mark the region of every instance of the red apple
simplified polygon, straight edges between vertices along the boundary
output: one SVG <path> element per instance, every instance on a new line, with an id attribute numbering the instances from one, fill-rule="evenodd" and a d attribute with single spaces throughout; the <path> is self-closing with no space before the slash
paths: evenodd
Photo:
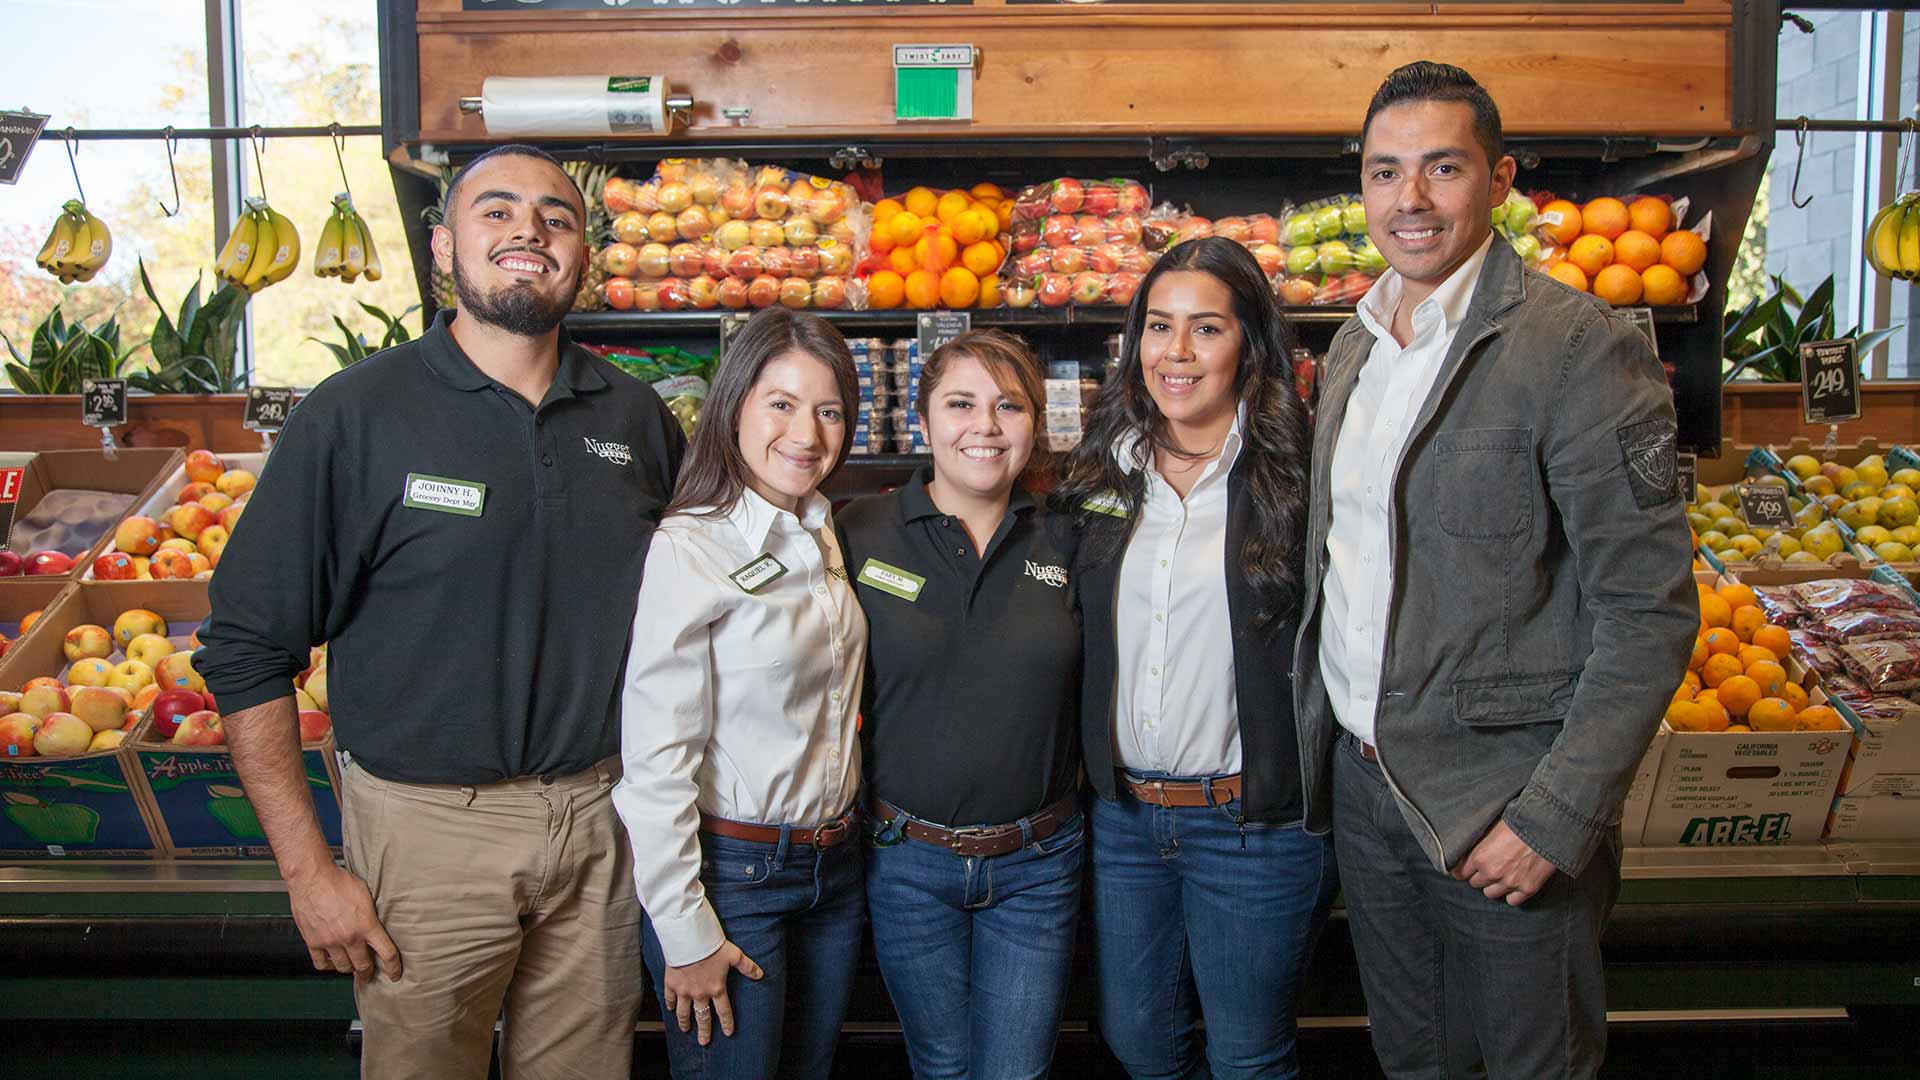
<path id="1" fill-rule="evenodd" d="M 331 729 L 330 717 L 324 712 L 313 710 L 306 710 L 298 713 L 301 743 L 311 743 L 323 740 Z"/>
<path id="2" fill-rule="evenodd" d="M 767 220 L 778 220 L 786 217 L 790 206 L 788 191 L 782 188 L 769 186 L 760 189 L 755 195 L 754 210 L 759 218 Z"/>
<path id="3" fill-rule="evenodd" d="M 1070 216 L 1056 215 L 1046 219 L 1042 232 L 1042 240 L 1046 246 L 1056 248 L 1072 246 L 1078 243 L 1081 237 L 1077 223 Z"/>
<path id="4" fill-rule="evenodd" d="M 683 240 L 704 240 L 713 230 L 712 220 L 705 210 L 697 207 L 691 207 L 680 212 L 676 218 L 676 235 Z"/>
<path id="5" fill-rule="evenodd" d="M 748 281 L 738 277 L 727 277 L 719 282 L 718 298 L 721 305 L 732 310 L 739 310 L 748 307 Z"/>
<path id="6" fill-rule="evenodd" d="M 125 518 L 116 528 L 114 536 L 114 545 L 117 550 L 132 556 L 148 556 L 159 547 L 161 524 L 152 518 L 143 516 Z M 213 492 L 210 486 L 204 494 Z"/>
<path id="7" fill-rule="evenodd" d="M 1025 281 L 1033 281 L 1041 274 L 1050 272 L 1052 268 L 1052 251 L 1039 250 L 1020 255 L 1014 260 L 1011 277 Z"/>
<path id="8" fill-rule="evenodd" d="M 631 310 L 634 304 L 634 282 L 627 277 L 612 277 L 606 280 L 603 290 L 608 306 L 614 310 Z"/>
<path id="9" fill-rule="evenodd" d="M 847 301 L 847 291 L 845 278 L 837 276 L 823 276 L 813 283 L 813 306 L 818 309 L 831 310 L 843 308 Z"/>
<path id="10" fill-rule="evenodd" d="M 804 309 L 811 301 L 812 290 L 810 282 L 798 277 L 789 277 L 780 282 L 778 297 L 778 302 L 783 306 L 794 309 Z"/>
<path id="11" fill-rule="evenodd" d="M 1038 298 L 1041 306 L 1054 307 L 1066 306 L 1071 297 L 1073 279 L 1064 274 L 1046 273 L 1038 276 L 1036 284 Z"/>
<path id="12" fill-rule="evenodd" d="M 1043 239 L 1042 233 L 1038 230 L 1025 228 L 1023 224 L 1020 230 L 1012 233 L 1012 251 L 1017 254 L 1032 252 L 1041 246 Z"/>
<path id="13" fill-rule="evenodd" d="M 727 273 L 735 278 L 750 280 L 761 275 L 764 266 L 762 249 L 750 246 L 741 248 L 731 253 L 727 260 Z"/>
<path id="14" fill-rule="evenodd" d="M 1106 301 L 1111 304 L 1125 306 L 1132 302 L 1141 282 L 1140 275 L 1123 271 L 1109 275 L 1107 286 Z"/>
<path id="15" fill-rule="evenodd" d="M 1257 214 L 1249 218 L 1249 239 L 1256 244 L 1278 244 L 1280 237 L 1280 224 L 1271 215 Z"/>
<path id="16" fill-rule="evenodd" d="M 655 279 L 663 277 L 669 273 L 671 265 L 670 247 L 663 243 L 649 243 L 638 249 L 638 268 L 641 276 Z"/>
<path id="17" fill-rule="evenodd" d="M 42 718 L 33 739 L 35 751 L 42 756 L 67 756 L 84 753 L 92 740 L 95 731 L 85 721 L 69 712 L 54 712 Z"/>
<path id="18" fill-rule="evenodd" d="M 677 311 L 688 307 L 689 299 L 685 282 L 677 277 L 668 277 L 659 282 L 659 302 L 661 311 Z"/>
<path id="19" fill-rule="evenodd" d="M 0 549 L 0 577 L 23 576 L 25 567 L 25 562 L 19 554 L 11 550 L 5 549 Z"/>
<path id="20" fill-rule="evenodd" d="M 1085 305 L 1099 304 L 1106 295 L 1107 281 L 1105 275 L 1087 272 L 1074 275 L 1071 285 L 1071 298 L 1074 303 Z"/>
<path id="21" fill-rule="evenodd" d="M 210 451 L 202 449 L 190 452 L 186 457 L 184 469 L 187 479 L 192 482 L 213 484 L 227 468 L 219 456 Z"/>
<path id="22" fill-rule="evenodd" d="M 734 182 L 724 188 L 720 195 L 719 205 L 731 218 L 743 218 L 754 209 L 754 191 L 744 183 Z"/>
<path id="23" fill-rule="evenodd" d="M 1119 203 L 1119 188 L 1107 183 L 1097 183 L 1086 188 L 1084 202 L 1082 208 L 1084 212 L 1098 216 L 1104 217 L 1116 213 Z"/>
<path id="24" fill-rule="evenodd" d="M 150 559 L 149 570 L 152 577 L 157 580 L 189 580 L 197 572 L 192 561 L 192 555 L 169 547 L 158 552 Z"/>
<path id="25" fill-rule="evenodd" d="M 1079 211 L 1086 199 L 1086 192 L 1082 184 L 1075 178 L 1063 178 L 1054 182 L 1049 199 L 1050 209 L 1057 214 L 1070 214 Z"/>
<path id="26" fill-rule="evenodd" d="M 751 307 L 764 308 L 772 306 L 779 297 L 780 283 L 779 279 L 763 275 L 753 279 L 748 288 L 748 300 Z"/>
<path id="27" fill-rule="evenodd" d="M 208 710 L 204 695 L 190 690 L 173 689 L 164 690 L 153 699 L 147 711 L 154 722 L 154 733 L 156 737 L 165 739 L 173 736 L 181 718 L 189 714 Z"/>
<path id="28" fill-rule="evenodd" d="M 1140 245 L 1143 237 L 1143 227 L 1139 218 L 1129 214 L 1119 214 L 1105 220 L 1104 225 L 1106 239 L 1110 242 L 1127 245 Z"/>
<path id="29" fill-rule="evenodd" d="M 705 250 L 703 246 L 691 243 L 681 243 L 672 247 L 669 252 L 669 270 L 675 277 L 691 277 L 699 275 L 704 270 Z"/>
<path id="30" fill-rule="evenodd" d="M 181 721 L 169 740 L 174 744 L 184 746 L 218 746 L 226 743 L 221 717 L 213 711 L 203 710 L 187 714 Z"/>
<path id="31" fill-rule="evenodd" d="M 170 519 L 170 524 L 179 537 L 189 540 L 196 540 L 203 529 L 217 524 L 218 518 L 216 514 L 197 502 L 176 507 Z"/>
<path id="32" fill-rule="evenodd" d="M 1246 219 L 1238 216 L 1230 216 L 1218 219 L 1214 225 L 1214 235 L 1237 242 L 1244 242 L 1250 238 L 1251 228 Z"/>
<path id="33" fill-rule="evenodd" d="M 768 276 L 780 278 L 791 276 L 793 271 L 793 251 L 785 246 L 776 246 L 765 249 L 763 253 L 763 273 Z"/>
<path id="34" fill-rule="evenodd" d="M 1123 213 L 1138 215 L 1144 215 L 1150 207 L 1150 197 L 1145 186 L 1136 181 L 1127 181 L 1120 188 L 1118 210 Z"/>
<path id="35" fill-rule="evenodd" d="M 1051 258 L 1051 268 L 1054 272 L 1062 274 L 1076 274 L 1088 269 L 1089 264 L 1088 253 L 1085 249 L 1078 247 L 1062 247 L 1053 250 Z"/>
<path id="36" fill-rule="evenodd" d="M 38 730 L 40 718 L 31 714 L 16 712 L 0 718 L 0 757 L 38 756 L 34 744 L 34 737 Z"/>
<path id="37" fill-rule="evenodd" d="M 87 724 L 92 732 L 120 729 L 126 720 L 127 700 L 118 690 L 104 687 L 81 687 L 73 692 L 70 711 Z"/>
<path id="38" fill-rule="evenodd" d="M 809 245 L 791 249 L 792 276 L 811 280 L 821 272 L 822 260 L 819 248 Z"/>
<path id="39" fill-rule="evenodd" d="M 602 251 L 602 265 L 608 274 L 617 277 L 632 277 L 638 272 L 639 262 L 639 250 L 633 245 L 622 242 L 615 242 Z"/>
<path id="40" fill-rule="evenodd" d="M 96 558 L 93 568 L 94 578 L 98 580 L 135 580 L 138 576 L 137 569 L 133 561 L 133 557 L 121 551 L 116 551 L 104 554 Z"/>
<path id="41" fill-rule="evenodd" d="M 711 310 L 719 304 L 719 283 L 712 277 L 701 273 L 687 282 L 688 299 L 692 307 L 698 310 Z"/>
<path id="42" fill-rule="evenodd" d="M 204 691 L 205 681 L 193 667 L 193 652 L 180 651 L 162 658 L 152 667 L 155 684 L 171 689 L 187 689 L 196 692 Z"/>
<path id="43" fill-rule="evenodd" d="M 1088 252 L 1085 269 L 1101 273 L 1112 273 L 1120 269 L 1120 259 L 1124 254 L 1124 246 L 1116 243 L 1102 244 Z"/>
<path id="44" fill-rule="evenodd" d="M 42 551 L 27 555 L 25 562 L 26 576 L 59 576 L 71 572 L 73 565 L 72 558 L 58 551 Z"/>
<path id="45" fill-rule="evenodd" d="M 1270 277 L 1279 273 L 1284 269 L 1286 261 L 1286 250 L 1273 243 L 1261 242 L 1252 247 L 1252 253 L 1263 273 Z"/>

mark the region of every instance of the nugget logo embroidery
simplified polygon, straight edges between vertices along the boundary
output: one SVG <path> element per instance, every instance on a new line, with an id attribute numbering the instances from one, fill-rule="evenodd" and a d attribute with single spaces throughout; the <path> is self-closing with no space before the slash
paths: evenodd
<path id="1" fill-rule="evenodd" d="M 1057 565 L 1040 565 L 1030 561 L 1025 561 L 1025 575 L 1054 588 L 1064 588 L 1067 583 L 1067 572 L 1065 568 Z"/>
<path id="2" fill-rule="evenodd" d="M 1631 490 L 1637 505 L 1643 509 L 1660 505 L 1671 499 L 1676 493 L 1676 427 L 1671 421 L 1657 418 L 1620 428 L 1617 432 Z"/>
<path id="3" fill-rule="evenodd" d="M 630 447 L 624 444 L 595 439 L 591 437 L 582 437 L 590 452 L 618 465 L 629 465 L 633 459 Z"/>

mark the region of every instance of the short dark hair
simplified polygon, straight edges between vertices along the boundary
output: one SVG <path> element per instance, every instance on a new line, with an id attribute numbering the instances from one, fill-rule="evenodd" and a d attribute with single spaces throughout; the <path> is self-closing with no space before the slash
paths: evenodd
<path id="1" fill-rule="evenodd" d="M 1018 337 L 998 329 L 979 329 L 966 332 L 938 347 L 925 362 L 914 407 L 925 424 L 929 417 L 931 400 L 954 361 L 970 357 L 980 362 L 1004 394 L 1021 399 L 1034 420 L 1034 443 L 1028 465 L 1029 471 L 1044 472 L 1052 466 L 1052 455 L 1045 429 L 1046 394 L 1044 369 L 1027 344 Z"/>
<path id="2" fill-rule="evenodd" d="M 1453 65 L 1423 60 L 1404 65 L 1389 74 L 1371 99 L 1364 122 L 1361 139 L 1363 145 L 1375 116 L 1385 109 L 1396 105 L 1423 101 L 1464 103 L 1473 111 L 1475 135 L 1486 152 L 1489 166 L 1496 165 L 1505 154 L 1502 125 L 1498 109 L 1490 95 L 1466 70 Z"/>
<path id="3" fill-rule="evenodd" d="M 510 157 L 530 158 L 546 162 L 567 177 L 580 197 L 583 215 L 587 209 L 585 196 L 572 176 L 558 160 L 543 150 L 530 144 L 513 143 L 494 147 L 463 165 L 453 176 L 448 185 L 441 201 L 441 220 L 450 226 L 458 190 L 469 174 L 484 163 L 497 158 Z"/>

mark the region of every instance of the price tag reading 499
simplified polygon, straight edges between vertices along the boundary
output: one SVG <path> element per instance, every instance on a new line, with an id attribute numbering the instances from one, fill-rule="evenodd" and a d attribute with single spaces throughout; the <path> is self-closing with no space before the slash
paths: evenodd
<path id="1" fill-rule="evenodd" d="M 1783 530 L 1793 528 L 1797 523 L 1794 517 L 1787 490 L 1782 486 L 1767 484 L 1740 484 L 1738 490 L 1742 515 L 1750 527 Z"/>
<path id="2" fill-rule="evenodd" d="M 1808 424 L 1830 424 L 1859 418 L 1862 414 L 1859 378 L 1853 339 L 1805 343 L 1799 347 L 1803 386 L 1803 416 Z"/>
<path id="3" fill-rule="evenodd" d="M 293 391 L 288 388 L 253 387 L 249 390 L 242 426 L 248 430 L 264 432 L 277 432 L 284 427 L 293 403 Z"/>

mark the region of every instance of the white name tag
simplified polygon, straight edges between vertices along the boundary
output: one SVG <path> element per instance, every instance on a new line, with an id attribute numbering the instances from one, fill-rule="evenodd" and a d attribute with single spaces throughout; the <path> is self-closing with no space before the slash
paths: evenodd
<path id="1" fill-rule="evenodd" d="M 403 503 L 407 507 L 433 510 L 467 516 L 481 516 L 485 495 L 485 484 L 409 472 L 406 479 Z"/>
<path id="2" fill-rule="evenodd" d="M 746 593 L 753 594 L 787 573 L 787 569 L 769 552 L 763 555 L 730 574 L 730 578 Z"/>

